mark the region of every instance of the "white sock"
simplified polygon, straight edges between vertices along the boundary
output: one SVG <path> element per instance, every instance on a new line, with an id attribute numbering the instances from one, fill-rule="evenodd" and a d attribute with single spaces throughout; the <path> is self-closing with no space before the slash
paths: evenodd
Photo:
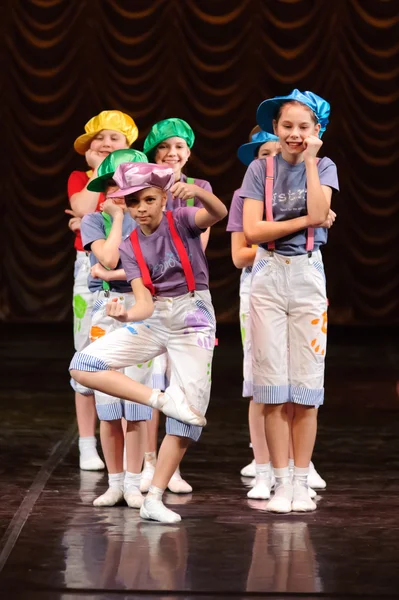
<path id="1" fill-rule="evenodd" d="M 269 462 L 270 463 L 260 464 L 256 463 L 255 467 L 256 469 L 256 475 L 267 474 L 269 473 L 270 475 L 271 467 L 271 463 Z"/>
<path id="2" fill-rule="evenodd" d="M 97 448 L 96 450 L 97 441 L 95 436 L 91 436 L 89 437 L 79 437 L 79 449 L 80 455 L 84 460 L 93 458 L 98 457 Z"/>
<path id="3" fill-rule="evenodd" d="M 108 479 L 109 487 L 111 488 L 124 490 L 124 484 L 125 474 L 126 473 L 122 472 L 120 473 L 112 474 L 108 474 Z"/>
<path id="4" fill-rule="evenodd" d="M 130 489 L 130 491 L 134 488 L 135 488 L 139 489 L 140 485 L 141 477 L 141 473 L 135 474 L 137 473 L 133 473 L 126 471 L 124 481 L 124 492 L 128 492 Z"/>
<path id="5" fill-rule="evenodd" d="M 163 394 L 160 389 L 153 389 L 149 400 L 149 404 L 152 408 L 161 409 L 162 407 L 162 402 L 160 401 L 162 398 Z"/>
<path id="6" fill-rule="evenodd" d="M 161 488 L 159 488 L 153 485 L 151 485 L 149 489 L 147 498 L 151 498 L 153 500 L 162 501 L 162 497 L 165 490 Z"/>
<path id="7" fill-rule="evenodd" d="M 276 480 L 276 487 L 277 487 L 290 481 L 290 479 L 289 466 L 282 468 L 274 468 L 274 472 Z"/>
<path id="8" fill-rule="evenodd" d="M 308 480 L 309 468 L 300 468 L 295 466 L 294 469 L 294 483 L 297 482 L 302 485 L 306 487 L 307 487 L 308 483 Z"/>

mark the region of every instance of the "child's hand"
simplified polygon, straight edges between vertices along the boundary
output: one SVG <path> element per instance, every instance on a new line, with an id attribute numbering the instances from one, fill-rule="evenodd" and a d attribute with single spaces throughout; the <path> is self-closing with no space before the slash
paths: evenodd
<path id="1" fill-rule="evenodd" d="M 68 222 L 68 227 L 71 231 L 75 233 L 79 231 L 80 231 L 81 219 L 81 218 L 77 216 L 75 212 L 70 209 L 66 209 L 64 212 L 67 214 L 71 215 L 72 217 Z"/>
<path id="2" fill-rule="evenodd" d="M 322 228 L 327 228 L 327 229 L 331 228 L 335 221 L 336 217 L 336 213 L 330 209 L 329 212 L 327 219 L 319 226 Z"/>
<path id="3" fill-rule="evenodd" d="M 87 163 L 92 169 L 96 169 L 103 161 L 105 157 L 102 155 L 93 150 L 90 149 L 86 151 L 85 156 Z"/>
<path id="4" fill-rule="evenodd" d="M 106 311 L 107 315 L 121 322 L 128 322 L 128 314 L 124 306 L 124 304 L 119 302 L 117 298 L 116 298 L 107 303 L 106 307 Z"/>
<path id="5" fill-rule="evenodd" d="M 119 214 L 123 215 L 123 211 L 125 204 L 123 199 L 118 198 L 112 199 L 114 198 L 107 198 L 103 204 L 102 203 L 101 211 L 106 213 L 115 218 Z"/>
<path id="6" fill-rule="evenodd" d="M 194 184 L 188 184 L 184 182 L 176 182 L 170 189 L 171 192 L 174 198 L 179 198 L 182 200 L 187 200 L 197 195 L 198 186 Z"/>
<path id="7" fill-rule="evenodd" d="M 97 278 L 102 280 L 104 281 L 108 281 L 108 276 L 109 272 L 104 266 L 99 263 L 97 263 L 91 267 L 91 275 L 93 278 Z"/>
<path id="8" fill-rule="evenodd" d="M 318 152 L 323 144 L 322 140 L 316 135 L 313 135 L 306 138 L 303 143 L 305 149 L 304 154 L 304 161 L 308 158 L 315 158 Z"/>

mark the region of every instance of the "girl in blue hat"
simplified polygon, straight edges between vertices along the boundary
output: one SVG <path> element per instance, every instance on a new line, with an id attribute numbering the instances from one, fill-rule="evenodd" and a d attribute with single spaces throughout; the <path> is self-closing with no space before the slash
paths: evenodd
<path id="1" fill-rule="evenodd" d="M 317 431 L 317 409 L 324 403 L 324 364 L 326 349 L 327 300 L 324 270 L 320 248 L 327 240 L 326 226 L 329 215 L 332 193 L 339 190 L 336 165 L 328 158 L 318 159 L 317 155 L 322 145 L 321 136 L 328 122 L 329 104 L 314 93 L 295 90 L 288 96 L 273 98 L 262 103 L 258 109 L 257 120 L 262 129 L 278 136 L 282 153 L 274 157 L 252 162 L 245 175 L 240 194 L 244 201 L 243 223 L 245 236 L 249 243 L 258 245 L 252 273 L 250 311 L 254 402 L 265 405 L 266 436 L 276 479 L 275 494 L 266 507 L 269 511 L 282 513 L 314 511 L 317 506 L 309 496 L 308 485 L 309 468 Z M 290 426 L 286 408 L 287 402 L 293 406 L 292 434 L 295 476 L 291 479 L 289 469 L 289 448 Z"/>

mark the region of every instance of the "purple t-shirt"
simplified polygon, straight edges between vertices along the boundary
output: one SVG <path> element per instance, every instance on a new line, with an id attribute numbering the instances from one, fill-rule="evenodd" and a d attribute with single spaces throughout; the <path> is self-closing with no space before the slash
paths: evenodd
<path id="1" fill-rule="evenodd" d="M 87 251 L 91 251 L 91 244 L 98 240 L 105 240 L 106 238 L 104 219 L 101 213 L 97 212 L 85 215 L 82 220 L 81 225 L 81 234 L 83 246 Z M 125 212 L 122 226 L 122 234 L 123 238 L 129 235 L 135 229 L 137 225 L 128 212 Z M 120 293 L 132 292 L 131 285 L 125 280 L 108 282 L 111 290 Z M 97 278 L 93 278 L 89 273 L 88 282 L 89 290 L 93 293 L 103 289 L 102 280 Z M 92 251 L 90 257 L 91 266 L 99 262 Z M 121 270 L 122 266 L 120 259 L 116 268 Z"/>
<path id="2" fill-rule="evenodd" d="M 166 206 L 167 210 L 174 210 L 178 208 L 187 206 L 187 201 L 184 201 L 179 198 L 173 199 L 172 194 L 168 192 L 167 200 L 167 204 Z M 194 183 L 208 192 L 212 193 L 212 188 L 209 182 L 204 180 L 198 179 L 194 179 Z M 194 195 L 194 206 L 199 208 L 203 208 L 203 205 L 198 197 Z M 185 174 L 181 174 L 180 181 L 183 182 L 187 182 L 187 177 Z"/>
<path id="3" fill-rule="evenodd" d="M 308 214 L 306 205 L 307 195 L 306 167 L 304 162 L 294 165 L 286 162 L 280 154 L 274 157 L 273 213 L 274 221 L 282 221 L 291 219 Z M 244 177 L 240 193 L 241 198 L 249 198 L 265 202 L 266 159 L 256 159 L 249 166 Z M 288 256 L 306 254 L 306 230 L 302 230 L 279 239 L 275 240 L 275 248 L 278 253 Z M 324 157 L 318 162 L 318 171 L 321 185 L 329 186 L 336 192 L 339 188 L 336 165 L 328 158 Z M 327 241 L 327 229 L 315 228 L 314 249 L 316 250 Z M 267 250 L 267 243 L 259 245 Z"/>
<path id="4" fill-rule="evenodd" d="M 243 232 L 243 211 L 244 199 L 240 195 L 241 189 L 239 189 L 234 192 L 229 211 L 229 215 L 228 220 L 226 231 L 229 232 Z"/>
<path id="5" fill-rule="evenodd" d="M 156 291 L 156 295 L 163 297 L 174 297 L 186 294 L 188 290 L 182 266 L 172 239 L 166 215 L 164 213 L 158 229 L 146 237 L 138 227 L 138 237 L 143 256 L 149 270 L 152 282 Z M 190 260 L 196 284 L 196 290 L 207 290 L 209 286 L 208 266 L 206 258 L 202 249 L 200 237 L 204 230 L 200 229 L 195 223 L 195 214 L 199 209 L 195 207 L 182 207 L 172 211 L 176 228 L 183 242 Z M 142 277 L 129 237 L 122 242 L 120 249 L 121 260 L 129 283 L 134 279 Z"/>

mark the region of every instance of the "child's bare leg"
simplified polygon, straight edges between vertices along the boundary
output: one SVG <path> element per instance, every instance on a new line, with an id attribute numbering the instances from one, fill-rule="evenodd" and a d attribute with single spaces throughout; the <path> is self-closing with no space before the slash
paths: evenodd
<path id="1" fill-rule="evenodd" d="M 84 395 L 75 391 L 75 403 L 77 423 L 79 432 L 80 469 L 85 470 L 103 470 L 105 465 L 99 456 L 96 447 L 97 441 L 95 436 L 97 417 L 94 398 L 94 394 Z"/>
<path id="2" fill-rule="evenodd" d="M 292 432 L 292 423 L 294 415 L 294 406 L 291 402 L 286 404 L 286 410 L 290 429 L 289 444 L 289 451 L 290 467 L 291 465 L 291 459 L 292 461 L 292 467 L 293 465 L 294 453 L 293 449 Z"/>
<path id="3" fill-rule="evenodd" d="M 173 474 L 180 463 L 190 443 L 190 438 L 181 437 L 172 435 L 166 435 L 161 445 L 159 452 L 153 481 L 140 513 L 143 518 L 164 522 L 173 523 L 181 520 L 180 515 L 166 508 L 162 502 L 162 496 Z"/>
<path id="4" fill-rule="evenodd" d="M 251 399 L 249 409 L 249 422 L 250 436 L 254 454 L 256 466 L 256 478 L 254 487 L 247 493 L 248 497 L 254 499 L 267 499 L 270 497 L 271 479 L 271 469 L 269 452 L 266 439 L 265 418 L 265 405 L 261 403 L 255 403 Z"/>
<path id="5" fill-rule="evenodd" d="M 140 491 L 141 471 L 143 462 L 144 450 L 146 439 L 146 421 L 127 421 L 126 442 L 126 453 L 127 469 L 125 474 L 124 489 L 124 498 L 128 505 L 133 508 L 140 508 L 143 502 L 143 498 Z"/>
<path id="6" fill-rule="evenodd" d="M 309 464 L 311 460 L 316 438 L 317 428 L 317 409 L 313 407 L 304 406 L 296 404 L 294 408 L 294 417 L 292 423 L 292 434 L 294 454 L 295 466 L 301 468 L 309 468 Z"/>
<path id="7" fill-rule="evenodd" d="M 160 416 L 160 412 L 154 408 L 152 411 L 152 419 L 146 422 L 147 432 L 147 437 L 144 456 L 144 468 L 142 474 L 140 486 L 140 490 L 144 493 L 148 492 L 150 486 L 154 475 L 157 456 L 158 432 Z"/>
<path id="8" fill-rule="evenodd" d="M 283 468 L 288 467 L 288 459 L 289 437 L 290 434 L 289 425 L 285 404 L 270 405 L 268 403 L 265 407 L 266 436 L 271 459 L 274 468 Z"/>
<path id="9" fill-rule="evenodd" d="M 131 378 L 120 372 L 111 370 L 103 370 L 94 372 L 77 370 L 72 368 L 70 371 L 72 376 L 77 382 L 86 387 L 100 391 L 111 396 L 125 399 L 156 408 L 168 416 L 185 423 L 200 426 L 206 425 L 206 420 L 197 409 L 189 405 L 182 391 L 178 388 L 173 388 L 173 395 L 166 393 L 162 393 L 131 379 Z"/>
<path id="10" fill-rule="evenodd" d="M 100 435 L 103 452 L 108 472 L 109 488 L 105 493 L 94 500 L 94 506 L 113 506 L 123 499 L 124 472 L 123 469 L 123 458 L 124 438 L 121 419 L 107 421 L 100 421 Z"/>

